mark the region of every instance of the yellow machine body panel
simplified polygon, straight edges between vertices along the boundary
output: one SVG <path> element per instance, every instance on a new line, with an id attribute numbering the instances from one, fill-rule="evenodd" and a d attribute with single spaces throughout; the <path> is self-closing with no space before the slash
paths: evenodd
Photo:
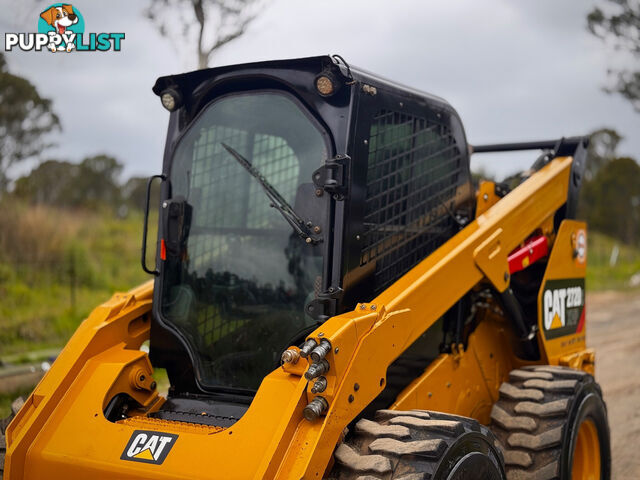
<path id="1" fill-rule="evenodd" d="M 586 242 L 587 228 L 584 222 L 566 220 L 560 225 L 538 297 L 538 306 L 540 339 L 543 346 L 542 350 L 546 356 L 546 363 L 557 364 L 585 370 L 590 373 L 594 374 L 594 351 L 586 348 L 586 335 L 585 278 L 587 262 Z"/>
<path id="2" fill-rule="evenodd" d="M 152 384 L 152 369 L 146 354 L 138 349 L 148 338 L 153 288 L 150 282 L 126 294 L 119 294 L 95 310 L 83 323 L 7 429 L 7 480 L 138 479 L 321 479 L 346 426 L 385 388 L 387 367 L 469 290 L 482 281 L 489 281 L 500 292 L 509 286 L 508 254 L 542 226 L 566 202 L 572 157 L 557 157 L 485 211 L 461 231 L 369 303 L 358 304 L 355 310 L 326 320 L 309 338 L 330 340 L 332 348 L 326 358 L 331 366 L 326 375 L 328 385 L 322 395 L 329 405 L 326 415 L 313 422 L 303 419 L 302 410 L 315 396 L 303 375 L 308 363 L 287 364 L 265 377 L 249 409 L 239 421 L 227 429 L 145 418 L 164 402 Z M 513 334 L 507 321 L 489 312 L 470 336 L 467 349 L 458 348 L 451 354 L 441 355 L 399 395 L 392 407 L 433 409 L 474 417 L 486 423 L 499 387 L 511 369 L 525 363 L 512 354 Z M 575 262 L 571 241 L 585 225 L 564 221 L 553 246 L 545 281 L 584 278 L 584 266 Z M 562 363 L 568 355 L 588 358 L 583 331 L 567 337 L 547 338 L 542 316 L 539 337 L 543 362 Z M 119 392 L 133 396 L 144 408 L 130 414 L 130 418 L 112 424 L 102 413 L 109 400 Z M 552 284 L 549 288 L 572 288 Z"/>
<path id="3" fill-rule="evenodd" d="M 498 390 L 516 361 L 504 347 L 510 343 L 508 331 L 496 320 L 486 320 L 470 335 L 467 349 L 456 354 L 441 354 L 428 368 L 423 375 L 412 382 L 399 396 L 391 408 L 399 410 L 422 409 L 451 413 L 474 418 L 485 424 L 489 423 L 491 407 L 498 397 Z"/>

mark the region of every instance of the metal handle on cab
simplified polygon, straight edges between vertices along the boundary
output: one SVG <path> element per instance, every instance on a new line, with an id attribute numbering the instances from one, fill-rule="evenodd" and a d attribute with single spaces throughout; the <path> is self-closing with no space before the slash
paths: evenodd
<path id="1" fill-rule="evenodd" d="M 160 178 L 163 183 L 168 177 L 164 174 L 158 174 L 150 177 L 147 183 L 146 197 L 144 213 L 143 232 L 141 255 L 141 264 L 143 269 L 146 273 L 158 276 L 160 272 L 157 267 L 152 270 L 149 269 L 146 264 L 146 259 L 148 224 L 149 210 L 151 190 L 152 183 L 156 178 Z"/>

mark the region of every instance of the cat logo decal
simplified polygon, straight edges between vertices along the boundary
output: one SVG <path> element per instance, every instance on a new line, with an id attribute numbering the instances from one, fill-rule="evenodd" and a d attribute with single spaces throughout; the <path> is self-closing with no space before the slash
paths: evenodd
<path id="1" fill-rule="evenodd" d="M 165 459 L 178 438 L 178 435 L 160 432 L 141 430 L 135 430 L 131 436 L 120 458 L 124 460 L 155 464 L 162 464 Z"/>
<path id="2" fill-rule="evenodd" d="M 544 333 L 546 338 L 550 339 L 581 332 L 584 327 L 584 317 L 585 313 L 584 304 L 585 297 L 584 278 L 576 279 L 548 280 L 545 284 L 542 296 L 542 320 Z"/>

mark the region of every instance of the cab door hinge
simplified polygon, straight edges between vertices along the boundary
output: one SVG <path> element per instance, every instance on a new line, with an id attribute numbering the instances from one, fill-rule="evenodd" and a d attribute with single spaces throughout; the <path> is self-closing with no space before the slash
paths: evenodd
<path id="1" fill-rule="evenodd" d="M 347 194 L 348 167 L 352 158 L 346 155 L 338 155 L 334 157 L 326 160 L 323 166 L 314 171 L 312 177 L 314 184 L 317 188 L 321 189 L 333 196 L 334 200 L 343 200 Z"/>
<path id="2" fill-rule="evenodd" d="M 329 289 L 321 293 L 314 299 L 306 305 L 306 313 L 316 320 L 323 322 L 332 316 L 336 314 L 338 301 L 342 297 L 343 291 L 340 287 L 330 287 Z"/>

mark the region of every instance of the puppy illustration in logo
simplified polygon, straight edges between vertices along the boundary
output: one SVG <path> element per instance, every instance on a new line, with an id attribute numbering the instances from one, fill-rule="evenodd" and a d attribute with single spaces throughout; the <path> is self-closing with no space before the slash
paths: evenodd
<path id="1" fill-rule="evenodd" d="M 47 33 L 52 37 L 57 34 L 63 37 L 68 27 L 78 23 L 78 16 L 74 13 L 72 5 L 68 4 L 64 4 L 57 7 L 54 6 L 41 13 L 40 16 L 46 22 L 56 30 Z M 61 43 L 56 49 L 56 44 L 52 40 L 47 47 L 53 52 L 65 50 L 65 48 Z M 72 41 L 67 41 L 66 50 L 68 53 L 76 46 Z"/>

